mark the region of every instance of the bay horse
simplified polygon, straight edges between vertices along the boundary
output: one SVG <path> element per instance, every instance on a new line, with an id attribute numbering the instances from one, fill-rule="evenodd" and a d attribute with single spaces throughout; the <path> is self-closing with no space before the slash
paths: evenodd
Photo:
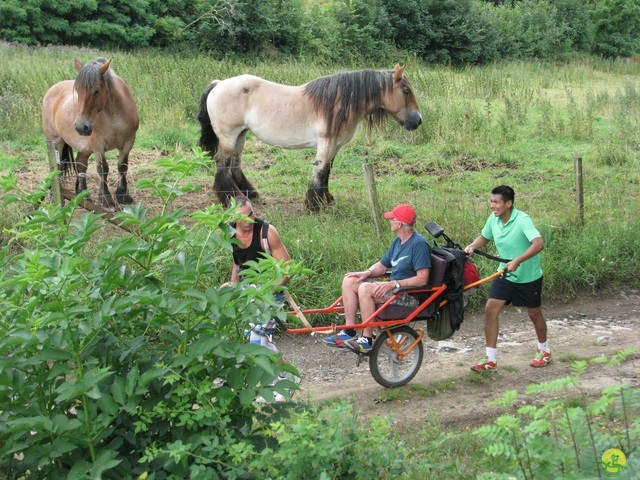
<path id="1" fill-rule="evenodd" d="M 270 145 L 291 149 L 317 148 L 311 184 L 308 189 L 305 205 L 309 211 L 316 212 L 334 200 L 328 188 L 330 171 L 338 150 L 352 139 L 360 122 L 366 118 L 370 126 L 379 125 L 389 114 L 408 130 L 415 130 L 422 122 L 422 115 L 410 83 L 404 74 L 405 67 L 397 64 L 392 71 L 363 70 L 338 73 L 318 78 L 300 86 L 289 86 L 275 83 L 247 74 L 211 82 L 203 92 L 197 117 L 201 126 L 200 147 L 216 160 L 217 168 L 214 183 L 214 189 L 221 203 L 228 205 L 231 197 L 241 194 L 253 199 L 258 198 L 258 193 L 244 175 L 241 165 L 241 153 L 245 144 L 246 133 L 250 131 L 260 140 Z"/>
<path id="2" fill-rule="evenodd" d="M 52 86 L 46 93 L 43 101 L 42 122 L 44 134 L 47 140 L 55 142 L 56 151 L 60 156 L 61 168 L 64 174 L 71 168 L 76 172 L 76 194 L 87 189 L 86 176 L 88 160 L 92 153 L 95 157 L 100 184 L 98 202 L 110 211 L 117 207 L 106 183 L 109 169 L 105 156 L 105 152 L 118 148 L 118 169 L 119 179 L 116 191 L 116 198 L 119 204 L 133 204 L 133 199 L 128 193 L 126 177 L 128 166 L 129 154 L 133 146 L 139 124 L 139 116 L 133 96 L 127 84 L 110 67 L 110 60 L 99 58 L 83 65 L 79 60 L 75 58 L 75 66 L 78 72 L 75 80 L 62 81 Z M 77 150 L 77 159 L 73 160 L 73 150 Z"/>

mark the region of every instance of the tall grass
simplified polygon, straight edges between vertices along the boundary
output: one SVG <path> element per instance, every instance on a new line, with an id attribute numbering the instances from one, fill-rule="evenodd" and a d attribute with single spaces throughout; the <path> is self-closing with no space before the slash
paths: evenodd
<path id="1" fill-rule="evenodd" d="M 416 205 L 420 226 L 432 219 L 441 223 L 452 237 L 465 245 L 478 234 L 489 213 L 488 193 L 497 184 L 511 184 L 516 190 L 516 207 L 530 213 L 546 239 L 543 260 L 547 298 L 596 291 L 612 283 L 639 284 L 640 258 L 634 245 L 640 229 L 636 211 L 640 210 L 638 160 L 640 141 L 640 95 L 632 63 L 586 58 L 571 63 L 515 62 L 458 69 L 428 66 L 412 60 L 406 70 L 424 114 L 424 124 L 414 132 L 406 132 L 393 121 L 372 133 L 363 128 L 338 154 L 329 185 L 337 200 L 320 215 L 307 215 L 302 209 L 315 151 L 288 151 L 264 145 L 249 136 L 243 156 L 244 169 L 263 197 L 256 210 L 278 227 L 293 257 L 318 273 L 313 277 L 292 282 L 301 303 L 310 306 L 332 301 L 338 294 L 343 272 L 368 266 L 380 257 L 392 239 L 384 223 L 381 238 L 376 235 L 362 178 L 362 162 L 373 162 L 382 209 L 403 201 Z M 286 84 L 299 84 L 336 71 L 355 68 L 347 65 L 324 66 L 281 61 L 271 63 L 221 60 L 203 55 L 171 55 L 153 51 L 123 53 L 72 48 L 32 48 L 0 44 L 0 169 L 11 170 L 34 158 L 46 161 L 40 122 L 40 105 L 47 88 L 58 81 L 75 77 L 74 57 L 86 62 L 100 55 L 111 59 L 113 69 L 129 83 L 140 111 L 141 125 L 132 157 L 142 156 L 155 149 L 188 156 L 198 140 L 198 126 L 194 117 L 203 88 L 212 80 L 247 72 Z M 574 159 L 577 155 L 584 159 L 585 225 L 580 225 L 576 206 Z M 213 172 L 204 172 L 193 180 L 211 192 Z M 212 284 L 226 280 L 229 264 L 221 254 L 219 278 L 211 279 Z M 357 68 L 386 69 L 393 65 L 363 65 Z M 496 265 L 480 262 L 484 274 Z M 149 168 L 136 177 L 156 175 Z"/>

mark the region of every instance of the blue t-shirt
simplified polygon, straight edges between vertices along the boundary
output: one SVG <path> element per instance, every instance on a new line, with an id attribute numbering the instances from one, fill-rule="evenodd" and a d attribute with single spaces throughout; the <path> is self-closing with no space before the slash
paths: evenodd
<path id="1" fill-rule="evenodd" d="M 417 232 L 414 232 L 410 238 L 402 245 L 399 236 L 393 241 L 389 249 L 380 261 L 385 267 L 393 269 L 390 276 L 390 280 L 404 280 L 416 276 L 418 270 L 431 267 L 431 248 L 425 237 Z"/>

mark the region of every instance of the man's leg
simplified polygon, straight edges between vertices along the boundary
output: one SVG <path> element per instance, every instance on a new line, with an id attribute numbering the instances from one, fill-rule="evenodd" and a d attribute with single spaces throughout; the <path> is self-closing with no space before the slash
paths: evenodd
<path id="1" fill-rule="evenodd" d="M 356 323 L 356 317 L 359 304 L 358 301 L 358 288 L 360 285 L 356 277 L 349 277 L 345 276 L 342 285 L 342 302 L 344 307 L 345 317 L 345 326 L 350 327 Z M 344 347 L 344 342 L 356 338 L 356 330 L 352 328 L 345 328 L 339 331 L 335 334 L 324 339 L 323 342 L 332 347 L 336 347 L 340 348 Z"/>
<path id="2" fill-rule="evenodd" d="M 529 317 L 533 323 L 538 341 L 538 342 L 542 344 L 547 342 L 547 324 L 542 312 L 542 307 L 536 308 L 529 308 L 528 313 Z"/>
<path id="3" fill-rule="evenodd" d="M 344 277 L 342 285 L 342 294 L 345 316 L 345 321 L 346 325 L 352 325 L 356 323 L 356 316 L 359 304 L 358 290 L 362 283 L 357 281 L 356 277 Z"/>
<path id="4" fill-rule="evenodd" d="M 482 371 L 493 370 L 497 367 L 496 352 L 497 341 L 499 329 L 499 323 L 498 319 L 500 313 L 504 307 L 506 301 L 493 298 L 489 298 L 485 306 L 485 335 L 486 353 L 485 358 L 475 365 L 470 368 L 474 371 Z"/>
<path id="5" fill-rule="evenodd" d="M 373 293 L 376 286 L 376 283 L 362 283 L 358 290 L 358 296 L 362 321 L 364 321 L 370 317 L 376 310 L 375 306 L 376 300 Z M 363 337 L 372 338 L 373 334 L 373 327 L 366 327 L 363 332 Z M 381 301 L 383 299 L 377 299 Z"/>
<path id="6" fill-rule="evenodd" d="M 547 326 L 542 311 L 541 306 L 537 308 L 529 308 L 528 313 L 529 317 L 533 323 L 538 341 L 538 344 L 535 357 L 530 363 L 531 366 L 537 368 L 543 367 L 549 364 L 552 358 L 550 349 L 547 340 Z"/>
<path id="7" fill-rule="evenodd" d="M 506 302 L 502 300 L 490 298 L 487 301 L 485 308 L 485 337 L 486 347 L 492 348 L 496 348 L 499 330 L 499 315 L 503 308 Z"/>

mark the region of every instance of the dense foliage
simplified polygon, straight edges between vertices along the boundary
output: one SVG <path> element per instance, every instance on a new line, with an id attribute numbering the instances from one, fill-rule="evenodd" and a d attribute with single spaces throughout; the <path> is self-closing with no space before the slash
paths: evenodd
<path id="1" fill-rule="evenodd" d="M 382 54 L 415 55 L 429 62 L 448 64 L 485 63 L 501 58 L 535 58 L 552 59 L 569 53 L 588 52 L 608 57 L 630 56 L 640 52 L 640 1 L 635 0 L 526 0 L 509 2 L 474 0 L 410 0 L 399 2 L 388 0 L 329 0 L 321 2 L 297 0 L 172 0 L 167 2 L 155 0 L 114 0 L 69 2 L 65 0 L 9 0 L 0 4 L 0 39 L 32 45 L 72 45 L 117 48 L 165 47 L 180 51 L 196 49 L 229 56 L 240 54 L 283 55 L 329 61 L 381 58 Z"/>
<path id="2" fill-rule="evenodd" d="M 181 219 L 183 211 L 169 208 L 173 198 L 192 189 L 189 185 L 177 186 L 175 181 L 155 183 L 141 180 L 138 187 L 151 189 L 165 202 L 163 212 L 153 217 L 138 205 L 119 214 L 117 219 L 132 233 L 98 244 L 94 238 L 102 223 L 98 215 L 88 214 L 72 219 L 81 197 L 63 207 L 47 205 L 33 212 L 11 232 L 11 240 L 1 253 L 0 298 L 2 313 L 0 332 L 0 471 L 12 478 L 134 478 L 216 478 L 224 472 L 233 477 L 242 471 L 230 465 L 231 447 L 240 441 L 265 445 L 266 439 L 254 429 L 259 421 L 278 419 L 277 410 L 269 406 L 276 390 L 286 397 L 296 384 L 289 379 L 270 385 L 283 370 L 296 375 L 293 366 L 279 363 L 279 355 L 264 347 L 244 343 L 242 331 L 250 322 L 262 323 L 278 312 L 271 292 L 284 273 L 294 273 L 297 267 L 270 262 L 256 267 L 250 281 L 261 283 L 262 288 L 202 288 L 203 280 L 211 274 L 217 251 L 230 249 L 230 221 L 234 214 L 217 206 L 191 215 L 196 224 L 187 229 Z M 201 162 L 174 162 L 167 172 L 174 177 L 205 165 Z M 8 193 L 1 198 L 5 204 L 21 200 L 32 204 L 42 195 L 42 191 L 29 195 Z M 15 175 L 2 178 L 4 191 L 15 189 Z M 47 189 L 51 175 L 42 187 Z"/>

